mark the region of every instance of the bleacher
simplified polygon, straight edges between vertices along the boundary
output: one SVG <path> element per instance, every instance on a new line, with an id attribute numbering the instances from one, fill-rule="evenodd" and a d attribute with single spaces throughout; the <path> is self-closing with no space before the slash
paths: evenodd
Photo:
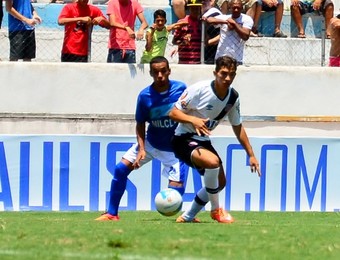
<path id="1" fill-rule="evenodd" d="M 285 0 L 285 10 L 281 27 L 282 31 L 290 37 L 285 39 L 269 37 L 273 34 L 274 12 L 263 13 L 260 23 L 259 28 L 266 37 L 260 38 L 250 38 L 246 43 L 244 62 L 245 65 L 277 65 L 290 66 L 294 65 L 299 66 L 320 66 L 328 62 L 329 40 L 322 39 L 323 31 L 323 17 L 315 14 L 309 14 L 304 16 L 306 39 L 300 39 L 293 37 L 297 34 L 295 25 L 292 21 L 289 10 L 289 1 Z M 63 4 L 53 3 L 49 3 L 48 0 L 36 0 L 35 5 L 39 14 L 44 21 L 42 25 L 38 26 L 36 30 L 37 38 L 37 61 L 59 61 L 60 51 L 63 34 L 63 27 L 57 25 L 57 19 Z M 169 24 L 177 20 L 173 13 L 168 0 L 140 0 L 145 9 L 144 14 L 149 24 L 153 23 L 153 12 L 160 8 L 166 11 Z M 106 62 L 107 46 L 107 41 L 108 33 L 100 30 L 96 29 L 93 38 L 94 44 L 92 45 L 93 51 L 92 62 Z M 4 60 L 8 59 L 8 40 L 6 35 L 7 29 L 7 15 L 4 10 L 5 15 L 1 31 L 0 46 L 0 59 Z M 106 13 L 106 4 L 107 0 L 89 0 L 94 4 L 98 5 L 103 12 Z M 145 45 L 144 40 L 137 42 L 137 56 L 139 56 Z M 335 10 L 335 14 L 339 13 L 340 0 L 334 0 Z M 167 54 L 174 48 L 169 40 Z M 176 57 L 170 61 L 177 63 Z M 136 28 L 140 24 L 136 22 Z M 54 52 L 49 55 L 49 51 Z M 41 53 L 45 53 L 42 58 Z M 70 2 L 71 0 L 63 0 Z"/>

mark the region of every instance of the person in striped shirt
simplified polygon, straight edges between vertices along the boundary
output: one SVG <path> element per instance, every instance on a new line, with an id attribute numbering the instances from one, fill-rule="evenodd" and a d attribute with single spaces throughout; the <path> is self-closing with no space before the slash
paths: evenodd
<path id="1" fill-rule="evenodd" d="M 178 45 L 178 64 L 201 64 L 201 41 L 202 37 L 201 33 L 202 27 L 200 16 L 201 16 L 202 0 L 188 0 L 187 5 L 189 9 L 189 15 L 178 21 L 180 23 L 188 22 L 188 25 L 177 29 L 174 31 L 173 44 Z"/>

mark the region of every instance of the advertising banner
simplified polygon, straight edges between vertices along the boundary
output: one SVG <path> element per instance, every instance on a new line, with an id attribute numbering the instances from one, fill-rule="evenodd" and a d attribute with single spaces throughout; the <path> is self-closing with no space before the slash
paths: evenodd
<path id="1" fill-rule="evenodd" d="M 136 140 L 134 136 L 54 135 L 0 135 L 0 211 L 105 211 L 108 203 L 111 181 L 115 166 L 125 152 Z M 212 137 L 212 141 L 222 159 L 227 179 L 227 186 L 220 194 L 220 200 L 226 209 L 244 211 L 340 211 L 340 138 L 295 138 L 287 137 L 273 138 L 269 137 L 250 138 L 255 153 L 260 163 L 262 176 L 250 172 L 247 155 L 234 137 Z M 154 197 L 160 189 L 167 187 L 167 179 L 161 175 L 161 163 L 155 160 L 130 174 L 126 191 L 121 202 L 121 210 L 155 210 Z M 196 191 L 202 187 L 202 177 L 194 170 L 190 169 L 187 178 L 183 209 L 187 208 L 194 197 Z"/>

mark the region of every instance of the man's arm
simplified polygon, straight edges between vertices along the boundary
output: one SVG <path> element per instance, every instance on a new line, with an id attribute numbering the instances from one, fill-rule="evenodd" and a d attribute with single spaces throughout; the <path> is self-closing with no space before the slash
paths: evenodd
<path id="1" fill-rule="evenodd" d="M 171 24 L 166 26 L 167 31 L 170 31 L 181 28 L 181 27 L 189 25 L 188 24 L 188 22 L 184 21 L 180 22 L 179 22 Z"/>
<path id="2" fill-rule="evenodd" d="M 210 135 L 210 132 L 205 123 L 210 120 L 208 119 L 204 119 L 189 115 L 186 114 L 180 110 L 176 107 L 175 107 L 170 111 L 169 116 L 172 120 L 182 123 L 189 123 L 193 125 L 198 135 Z"/>
<path id="3" fill-rule="evenodd" d="M 207 23 L 212 24 L 227 24 L 227 20 L 225 20 L 213 17 L 210 17 L 206 18 Z"/>
<path id="4" fill-rule="evenodd" d="M 90 24 L 91 22 L 91 18 L 88 16 L 84 17 L 69 17 L 71 18 L 66 17 L 62 17 L 58 18 L 58 24 L 60 25 L 64 25 L 70 23 L 82 22 L 82 23 L 86 24 Z"/>
<path id="5" fill-rule="evenodd" d="M 146 154 L 145 149 L 145 135 L 146 137 L 145 130 L 145 122 L 141 123 L 138 123 L 137 121 L 136 128 L 136 135 L 138 146 L 138 153 L 136 159 L 137 160 L 133 163 L 133 167 L 136 169 L 140 167 L 140 161 L 144 159 L 145 159 Z"/>
<path id="6" fill-rule="evenodd" d="M 35 20 L 24 16 L 17 11 L 13 6 L 13 1 L 11 0 L 6 0 L 6 11 L 11 15 L 17 19 L 33 27 L 36 23 L 36 21 Z"/>
<path id="7" fill-rule="evenodd" d="M 152 48 L 152 41 L 155 30 L 156 29 L 153 26 L 154 26 L 156 25 L 151 26 L 153 27 L 150 27 L 150 31 L 147 31 L 146 34 L 146 42 L 145 49 L 148 53 Z"/>
<path id="8" fill-rule="evenodd" d="M 246 152 L 249 157 L 249 162 L 251 169 L 252 172 L 257 172 L 259 177 L 260 175 L 261 177 L 260 167 L 259 169 L 259 164 L 255 156 L 251 145 L 249 141 L 248 137 L 244 128 L 242 124 L 236 126 L 232 126 L 234 132 L 238 140 L 245 150 Z"/>
<path id="9" fill-rule="evenodd" d="M 143 12 L 142 12 L 137 15 L 137 16 L 141 24 L 139 29 L 137 33 L 137 39 L 139 40 L 143 39 L 144 35 L 144 30 L 148 27 L 148 23 L 147 23 Z"/>
<path id="10" fill-rule="evenodd" d="M 94 25 L 98 25 L 104 28 L 109 29 L 111 28 L 109 27 L 111 27 L 109 22 L 103 15 L 99 15 L 101 16 L 98 16 L 94 18 L 93 17 L 92 24 Z"/>
<path id="11" fill-rule="evenodd" d="M 249 39 L 250 35 L 250 33 L 251 29 L 250 29 L 243 27 L 237 23 L 234 19 L 230 18 L 227 21 L 228 28 L 232 30 L 235 30 L 238 35 L 239 35 L 242 40 L 247 41 Z"/>

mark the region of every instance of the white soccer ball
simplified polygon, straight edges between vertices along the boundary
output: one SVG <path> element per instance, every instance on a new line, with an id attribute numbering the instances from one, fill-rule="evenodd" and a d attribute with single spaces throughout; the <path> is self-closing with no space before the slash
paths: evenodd
<path id="1" fill-rule="evenodd" d="M 182 197 L 180 193 L 176 190 L 169 188 L 165 189 L 164 189 L 157 193 L 156 197 L 155 198 L 155 204 L 157 211 L 161 214 L 165 216 L 172 216 L 179 212 L 181 210 L 182 204 Z"/>

